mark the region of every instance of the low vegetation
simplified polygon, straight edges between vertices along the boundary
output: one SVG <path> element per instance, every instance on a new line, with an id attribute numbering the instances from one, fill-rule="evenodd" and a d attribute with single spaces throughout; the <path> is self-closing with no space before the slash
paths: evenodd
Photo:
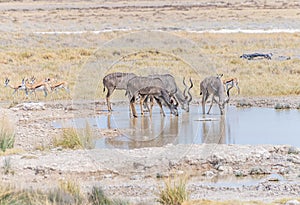
<path id="1" fill-rule="evenodd" d="M 189 194 L 186 187 L 187 181 L 185 178 L 179 178 L 178 180 L 174 180 L 172 181 L 169 177 L 166 181 L 165 179 L 164 187 L 159 189 L 161 190 L 160 191 L 158 195 L 158 200 L 157 200 L 160 204 L 167 205 L 171 205 L 169 204 L 176 205 L 180 205 L 184 202 L 189 200 Z"/>
<path id="2" fill-rule="evenodd" d="M 71 90 L 76 97 L 91 99 L 105 98 L 101 81 L 101 77 L 105 74 L 99 70 L 99 63 L 94 63 L 95 58 L 114 58 L 115 60 L 106 72 L 120 71 L 125 72 L 133 72 L 144 75 L 156 72 L 164 73 L 168 72 L 174 75 L 178 84 L 182 89 L 182 73 L 193 79 L 195 86 L 191 91 L 195 99 L 199 98 L 199 82 L 208 75 L 213 75 L 217 73 L 223 73 L 225 77 L 238 77 L 242 96 L 267 96 L 300 95 L 300 85 L 299 79 L 300 71 L 299 66 L 300 59 L 298 55 L 300 42 L 299 34 L 278 33 L 272 34 L 246 34 L 242 33 L 228 34 L 214 34 L 206 33 L 202 34 L 183 32 L 175 32 L 176 35 L 185 39 L 190 39 L 199 49 L 198 55 L 202 55 L 201 60 L 193 68 L 189 64 L 189 60 L 180 55 L 192 57 L 196 55 L 188 50 L 181 49 L 159 52 L 148 51 L 136 52 L 135 44 L 125 48 L 121 44 L 118 50 L 113 48 L 99 49 L 92 47 L 73 48 L 69 46 L 56 48 L 54 46 L 47 48 L 41 46 L 31 47 L 3 47 L 0 56 L 1 68 L 0 75 L 11 79 L 12 84 L 20 83 L 23 77 L 29 77 L 33 75 L 40 80 L 49 77 L 56 77 L 61 80 L 68 80 Z M 264 59 L 254 60 L 240 59 L 241 54 L 254 52 L 273 53 L 273 60 Z M 110 41 L 116 36 L 109 33 L 104 33 L 100 35 L 89 34 L 91 39 L 96 38 L 100 41 Z M 0 99 L 5 100 L 12 99 L 12 90 L 8 89 L 0 94 Z M 68 39 L 70 36 L 51 36 L 51 38 L 59 38 L 58 42 L 64 42 L 64 38 Z M 117 92 L 113 97 L 125 99 L 123 92 L 119 94 Z M 48 35 L 39 36 L 40 41 L 47 41 Z M 61 95 L 59 99 L 67 99 L 67 95 Z M 24 93 L 21 92 L 19 96 L 22 100 Z M 288 57 L 284 61 L 278 57 Z M 76 39 L 85 37 L 76 35 Z M 52 100 L 49 96 L 46 100 Z M 234 90 L 233 95 L 237 94 Z"/>
<path id="3" fill-rule="evenodd" d="M 276 200 L 272 202 L 253 201 L 242 201 L 236 200 L 222 201 L 204 200 L 196 200 L 183 203 L 182 205 L 283 205 L 290 200 L 294 200 L 292 199 L 282 199 L 280 200 Z M 299 202 L 299 199 L 298 200 Z"/>
<path id="4" fill-rule="evenodd" d="M 0 152 L 6 152 L 7 149 L 10 149 L 14 147 L 15 137 L 14 129 L 7 118 L 3 117 L 0 120 Z"/>
<path id="5" fill-rule="evenodd" d="M 18 189 L 14 187 L 0 185 L 0 205 L 29 205 L 27 204 L 35 205 L 80 205 L 84 204 L 89 205 L 129 205 L 129 203 L 123 200 L 116 199 L 112 199 L 105 195 L 102 189 L 98 187 L 93 187 L 90 193 L 84 194 L 81 192 L 80 188 L 76 183 L 69 181 L 65 181 L 60 184 L 57 188 L 44 192 L 44 191 L 28 189 Z"/>
<path id="6" fill-rule="evenodd" d="M 94 147 L 94 141 L 95 137 L 93 135 L 91 127 L 90 127 L 87 122 L 86 125 L 85 129 L 67 128 L 63 128 L 62 130 L 62 134 L 54 139 L 54 145 L 55 147 L 59 147 L 71 149 L 90 149 Z"/>

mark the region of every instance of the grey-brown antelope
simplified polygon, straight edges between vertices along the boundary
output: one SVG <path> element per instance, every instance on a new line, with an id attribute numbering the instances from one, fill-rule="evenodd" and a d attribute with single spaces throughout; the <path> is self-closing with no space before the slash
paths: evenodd
<path id="1" fill-rule="evenodd" d="M 165 89 L 160 87 L 154 86 L 147 86 L 149 87 L 144 87 L 139 90 L 138 89 L 138 94 L 141 96 L 140 103 L 141 114 L 144 115 L 143 107 L 145 99 L 149 96 L 153 99 L 151 100 L 155 99 L 160 108 L 161 112 L 162 115 L 165 116 L 165 113 L 162 107 L 162 103 L 164 103 L 170 110 L 173 115 L 178 116 L 178 114 L 177 105 L 174 105 L 170 95 L 168 91 Z M 153 106 L 151 104 L 150 108 L 149 113 L 150 111 L 150 116 L 152 116 L 152 108 Z M 134 115 L 135 117 L 137 116 L 135 115 Z"/>
<path id="2" fill-rule="evenodd" d="M 218 75 L 220 76 L 211 76 L 204 79 L 200 84 L 200 95 L 202 95 L 202 111 L 204 115 L 205 113 L 205 104 L 209 96 L 212 95 L 212 99 L 210 107 L 207 113 L 208 115 L 210 111 L 214 102 L 216 102 L 218 105 L 222 116 L 224 113 L 225 102 L 226 103 L 228 103 L 229 99 L 226 95 L 225 92 L 225 90 L 223 82 L 221 80 L 222 75 Z"/>
<path id="3" fill-rule="evenodd" d="M 126 90 L 128 81 L 134 77 L 136 77 L 136 75 L 132 73 L 127 73 L 115 72 L 117 73 L 113 73 L 106 75 L 103 79 L 103 83 L 104 89 L 103 87 L 103 92 L 105 92 L 105 87 L 108 90 L 106 96 L 107 107 L 109 112 L 112 111 L 110 100 L 110 97 L 114 91 L 115 90 Z"/>
<path id="4" fill-rule="evenodd" d="M 141 108 L 141 113 L 143 116 L 143 103 L 145 99 L 146 96 L 150 96 L 154 98 L 158 103 L 162 109 L 161 102 L 163 102 L 168 106 L 171 111 L 172 115 L 173 114 L 178 116 L 177 107 L 172 103 L 170 93 L 165 89 L 164 84 L 160 78 L 146 77 L 142 77 L 136 76 L 128 81 L 127 85 L 126 94 L 124 94 L 128 96 L 130 103 L 130 109 L 134 117 L 137 117 L 135 106 L 135 102 L 138 97 L 141 96 L 140 104 Z M 163 109 L 161 112 L 164 115 Z"/>
<path id="5" fill-rule="evenodd" d="M 193 83 L 191 79 L 188 81 L 190 81 L 190 85 L 188 88 L 183 77 L 183 84 L 185 87 L 184 92 L 181 91 L 178 87 L 175 81 L 175 78 L 170 74 L 154 74 L 156 75 L 151 75 L 147 77 L 158 78 L 160 78 L 162 81 L 164 85 L 164 88 L 170 93 L 171 97 L 175 100 L 177 104 L 180 104 L 182 109 L 183 109 L 187 112 L 189 112 L 189 105 L 192 100 L 192 96 L 190 92 L 191 88 L 193 87 Z"/>

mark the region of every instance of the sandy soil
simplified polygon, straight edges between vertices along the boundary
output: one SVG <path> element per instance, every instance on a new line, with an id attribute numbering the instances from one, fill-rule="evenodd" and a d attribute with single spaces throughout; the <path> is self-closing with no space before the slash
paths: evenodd
<path id="1" fill-rule="evenodd" d="M 221 200 L 236 199 L 269 201 L 279 198 L 294 198 L 299 197 L 300 191 L 299 179 L 300 167 L 300 150 L 289 145 L 284 146 L 272 145 L 253 146 L 225 145 L 169 145 L 159 148 L 147 148 L 131 150 L 111 150 L 107 149 L 77 150 L 63 150 L 59 148 L 51 148 L 54 137 L 62 131 L 54 128 L 50 124 L 55 120 L 92 116 L 96 114 L 106 114 L 104 102 L 96 103 L 92 101 L 70 101 L 23 103 L 8 109 L 9 103 L 3 103 L 0 111 L 2 116 L 7 116 L 15 124 L 16 136 L 15 148 L 19 150 L 17 154 L 0 157 L 0 164 L 4 163 L 5 159 L 10 158 L 14 175 L 5 175 L 1 173 L 1 183 L 14 184 L 22 188 L 31 187 L 45 189 L 56 186 L 59 180 L 71 179 L 80 182 L 81 188 L 85 191 L 89 190 L 93 185 L 101 186 L 110 196 L 116 196 L 130 200 L 134 204 L 153 204 L 157 193 L 164 177 L 185 175 L 189 176 L 188 187 L 192 199 L 210 199 Z M 17 2 L 0 2 L 1 24 L 1 31 L 6 35 L 19 33 L 27 37 L 4 41 L 2 45 L 14 45 L 14 43 L 33 47 L 37 45 L 53 46 L 50 34 L 48 42 L 40 42 L 35 32 L 70 31 L 101 31 L 134 29 L 135 30 L 153 29 L 168 30 L 196 30 L 249 28 L 247 29 L 289 28 L 298 26 L 299 4 L 288 1 L 247 1 L 227 3 L 218 2 L 190 1 L 183 3 L 176 1 L 107 1 L 99 3 L 98 1 L 78 1 L 71 3 L 67 1 L 49 2 L 43 1 L 27 1 Z M 274 107 L 276 103 L 289 103 L 293 109 L 299 107 L 300 97 L 289 96 L 287 97 L 267 98 L 263 97 L 253 98 L 241 97 L 232 99 L 231 103 L 237 106 L 263 106 Z M 71 37 L 62 38 L 60 42 L 54 45 L 83 46 L 88 42 L 90 46 L 93 42 L 89 40 L 88 33 L 85 33 L 86 38 L 81 37 L 79 42 Z M 209 182 L 218 179 L 227 183 L 213 185 Z M 103 130 L 97 133 L 101 138 L 110 131 Z M 239 180 L 243 181 L 242 185 L 238 185 Z M 104 42 L 95 42 L 96 45 Z M 240 178 L 236 176 L 245 176 Z"/>

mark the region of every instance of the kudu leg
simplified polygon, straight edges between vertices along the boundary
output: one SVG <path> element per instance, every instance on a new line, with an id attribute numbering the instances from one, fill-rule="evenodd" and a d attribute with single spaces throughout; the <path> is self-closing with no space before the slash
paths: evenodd
<path id="1" fill-rule="evenodd" d="M 110 113 L 112 110 L 110 101 L 110 97 L 114 90 L 113 88 L 113 90 L 109 89 L 108 90 L 106 97 L 106 101 L 108 110 Z"/>
<path id="2" fill-rule="evenodd" d="M 140 103 L 141 116 L 142 115 L 144 115 L 144 111 L 143 107 L 146 99 L 147 99 L 147 95 L 143 96 L 141 96 Z M 146 101 L 147 107 L 148 109 L 148 105 Z"/>
<path id="3" fill-rule="evenodd" d="M 205 114 L 206 114 L 205 109 L 205 105 L 209 95 L 208 94 L 207 90 L 206 92 L 202 92 L 202 113 Z"/>
<path id="4" fill-rule="evenodd" d="M 133 117 L 135 117 L 136 119 L 137 115 L 135 107 L 135 100 L 131 100 L 130 102 L 130 106 Z"/>
<path id="5" fill-rule="evenodd" d="M 160 108 L 160 112 L 163 116 L 164 117 L 165 117 L 165 113 L 163 109 L 162 104 L 160 100 L 157 100 L 157 104 L 158 104 Z"/>
<path id="6" fill-rule="evenodd" d="M 212 99 L 209 109 L 207 113 L 208 114 L 209 114 L 212 107 L 214 100 L 216 102 L 215 98 L 214 97 L 213 95 Z"/>

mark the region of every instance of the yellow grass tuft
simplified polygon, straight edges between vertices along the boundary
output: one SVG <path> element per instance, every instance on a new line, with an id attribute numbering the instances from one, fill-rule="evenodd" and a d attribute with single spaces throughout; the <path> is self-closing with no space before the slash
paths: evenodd
<path id="1" fill-rule="evenodd" d="M 166 205 L 172 204 L 173 205 L 181 205 L 181 204 L 189 199 L 189 194 L 186 187 L 187 179 L 185 178 L 180 178 L 177 180 L 171 181 L 171 179 L 169 178 L 165 180 L 164 187 L 160 188 L 160 192 L 159 192 L 157 201 L 161 204 Z"/>

